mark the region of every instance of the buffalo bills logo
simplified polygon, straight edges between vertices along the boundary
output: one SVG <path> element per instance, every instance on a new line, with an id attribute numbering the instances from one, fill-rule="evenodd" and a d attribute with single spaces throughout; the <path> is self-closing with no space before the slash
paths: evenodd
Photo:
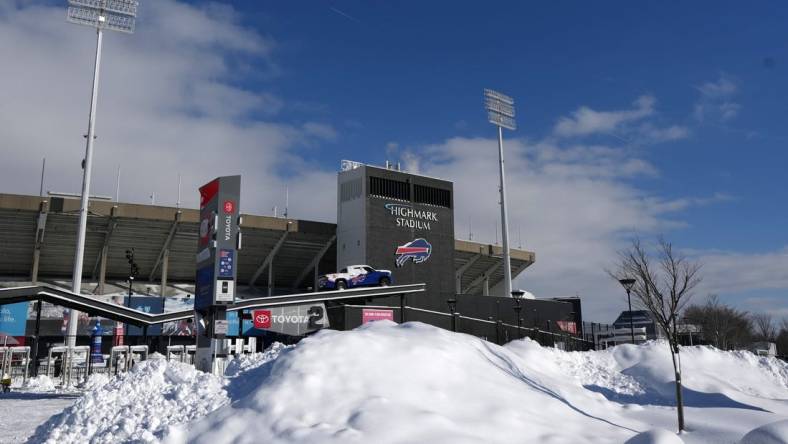
<path id="1" fill-rule="evenodd" d="M 432 248 L 431 244 L 423 238 L 418 238 L 401 246 L 398 246 L 395 253 L 397 267 L 400 267 L 411 258 L 416 264 L 425 262 L 430 257 Z"/>

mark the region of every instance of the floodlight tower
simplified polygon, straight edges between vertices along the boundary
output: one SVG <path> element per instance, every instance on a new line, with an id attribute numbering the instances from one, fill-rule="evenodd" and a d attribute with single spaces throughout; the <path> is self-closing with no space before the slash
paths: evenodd
<path id="1" fill-rule="evenodd" d="M 132 34 L 134 30 L 138 4 L 138 0 L 69 0 L 67 21 L 96 28 L 97 38 L 88 128 L 85 157 L 83 161 L 83 178 L 79 222 L 72 280 L 72 292 L 79 294 L 81 290 L 81 283 L 91 175 L 96 110 L 99 80 L 99 70 L 101 58 L 102 38 L 104 29 Z M 67 336 L 67 346 L 74 346 L 76 341 L 78 318 L 78 312 L 72 308 L 69 313 Z"/>
<path id="2" fill-rule="evenodd" d="M 505 174 L 503 152 L 503 128 L 514 130 L 516 129 L 514 101 L 511 97 L 489 89 L 484 89 L 485 106 L 488 116 L 488 121 L 497 126 L 498 130 L 499 163 L 500 177 L 500 188 L 501 224 L 503 253 L 504 281 L 504 297 L 512 297 L 512 292 L 510 251 L 508 237 L 508 221 L 506 205 Z"/>

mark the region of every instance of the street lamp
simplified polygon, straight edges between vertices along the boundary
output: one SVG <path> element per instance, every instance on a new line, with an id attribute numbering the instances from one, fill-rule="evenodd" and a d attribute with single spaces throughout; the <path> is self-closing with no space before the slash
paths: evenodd
<path id="1" fill-rule="evenodd" d="M 636 280 L 631 278 L 625 278 L 618 280 L 625 289 L 627 293 L 629 313 L 630 326 L 631 336 L 631 341 L 633 345 L 635 343 L 633 322 L 631 302 L 631 290 L 636 282 Z"/>
<path id="2" fill-rule="evenodd" d="M 514 299 L 515 304 L 514 309 L 516 315 L 518 334 L 518 339 L 521 339 L 521 324 L 522 320 L 520 314 L 522 308 L 521 304 L 521 300 L 525 292 L 522 290 L 514 290 L 510 293 Z"/>
<path id="3" fill-rule="evenodd" d="M 504 296 L 511 296 L 511 273 L 510 252 L 508 240 L 508 220 L 506 206 L 505 181 L 505 177 L 503 153 L 503 128 L 514 130 L 516 129 L 514 101 L 511 97 L 489 89 L 484 89 L 485 105 L 489 122 L 497 126 L 498 130 L 500 185 L 501 224 L 503 255 L 504 281 Z"/>
<path id="4" fill-rule="evenodd" d="M 454 298 L 449 298 L 451 299 L 447 299 L 447 303 L 449 306 L 450 312 L 452 319 L 451 323 L 452 331 L 455 332 L 457 331 L 456 318 L 456 308 L 457 300 Z"/>
<path id="5" fill-rule="evenodd" d="M 95 120 L 99 80 L 99 71 L 101 56 L 103 29 L 129 33 L 133 33 L 137 11 L 138 0 L 70 0 L 66 18 L 70 22 L 97 28 L 97 38 L 88 128 L 85 157 L 83 161 L 83 179 L 77 241 L 72 279 L 72 293 L 80 294 L 81 288 L 81 283 L 91 174 L 93 147 L 95 136 Z M 76 343 L 78 312 L 72 308 L 69 313 L 67 336 L 67 345 L 73 347 Z"/>
<path id="6" fill-rule="evenodd" d="M 131 300 L 133 292 L 133 283 L 135 278 L 139 272 L 138 266 L 134 259 L 134 248 L 126 249 L 126 257 L 129 264 L 129 275 L 128 280 L 129 284 L 128 289 L 128 296 L 126 306 L 129 309 L 131 305 Z M 126 324 L 124 327 L 124 343 L 128 344 L 128 327 Z"/>

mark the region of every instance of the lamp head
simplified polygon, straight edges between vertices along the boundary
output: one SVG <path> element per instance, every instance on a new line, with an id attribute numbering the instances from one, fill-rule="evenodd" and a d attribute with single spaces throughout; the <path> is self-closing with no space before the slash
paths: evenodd
<path id="1" fill-rule="evenodd" d="M 631 291 L 631 290 L 636 282 L 636 280 L 631 278 L 624 278 L 619 280 L 619 281 L 623 287 L 624 287 L 627 292 Z"/>

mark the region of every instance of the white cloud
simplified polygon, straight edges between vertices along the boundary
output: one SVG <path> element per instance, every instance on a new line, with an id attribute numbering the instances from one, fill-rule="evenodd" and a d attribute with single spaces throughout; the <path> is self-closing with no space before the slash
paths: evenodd
<path id="1" fill-rule="evenodd" d="M 706 205 L 724 199 L 723 195 L 671 202 L 645 193 L 632 185 L 631 178 L 645 174 L 657 174 L 656 169 L 646 160 L 634 157 L 627 150 L 608 146 L 574 144 L 562 145 L 547 141 L 532 143 L 519 139 L 506 139 L 505 145 L 511 245 L 517 247 L 522 233 L 523 248 L 536 252 L 536 264 L 524 272 L 515 284 L 543 297 L 582 295 L 585 313 L 590 319 L 610 321 L 622 306 L 622 291 L 619 284 L 610 280 L 604 270 L 612 265 L 618 250 L 635 234 L 647 235 L 665 232 L 683 226 L 683 222 L 672 220 L 670 214 L 693 205 Z M 456 237 L 467 238 L 470 224 L 476 241 L 493 243 L 499 221 L 496 140 L 477 138 L 452 138 L 443 143 L 429 146 L 419 151 L 419 166 L 423 174 L 453 180 L 455 188 Z"/>
<path id="2" fill-rule="evenodd" d="M 700 94 L 699 98 L 695 104 L 693 115 L 700 123 L 709 118 L 713 118 L 723 122 L 730 120 L 737 116 L 741 106 L 733 100 L 738 90 L 737 86 L 731 78 L 722 73 L 716 82 L 712 81 L 708 82 L 696 87 Z"/>
<path id="3" fill-rule="evenodd" d="M 581 107 L 572 113 L 571 117 L 560 117 L 554 128 L 554 133 L 559 136 L 566 137 L 587 135 L 597 133 L 608 133 L 614 131 L 623 124 L 640 120 L 654 113 L 655 99 L 651 96 L 645 95 L 638 98 L 633 104 L 633 109 L 617 111 L 596 111 L 586 106 Z"/>
<path id="4" fill-rule="evenodd" d="M 687 127 L 676 125 L 660 127 L 654 123 L 657 113 L 655 108 L 656 100 L 653 96 L 643 95 L 633 102 L 631 109 L 608 111 L 598 111 L 584 105 L 572 113 L 569 117 L 560 117 L 553 129 L 553 135 L 559 138 L 578 137 L 600 134 L 608 135 L 630 144 L 656 144 L 686 138 L 690 133 Z"/>
<path id="5" fill-rule="evenodd" d="M 701 290 L 705 292 L 727 294 L 743 291 L 766 289 L 788 289 L 788 246 L 773 251 L 754 253 L 744 253 L 728 251 L 699 251 L 693 252 L 693 256 L 698 258 L 703 265 L 702 271 L 704 278 Z"/>
<path id="6" fill-rule="evenodd" d="M 243 26 L 232 6 L 213 4 L 197 6 L 166 0 L 142 3 L 136 31 L 133 35 L 110 33 L 105 34 L 98 107 L 92 193 L 114 195 L 116 165 L 122 164 L 120 200 L 143 202 L 154 191 L 160 204 L 174 204 L 177 193 L 177 172 L 183 175 L 183 205 L 197 206 L 196 187 L 218 175 L 239 174 L 243 175 L 243 212 L 268 213 L 272 206 L 284 203 L 284 182 L 291 183 L 292 194 L 302 193 L 318 204 L 301 205 L 305 199 L 291 198 L 290 214 L 295 217 L 334 220 L 335 177 L 296 153 L 303 147 L 337 139 L 338 134 L 331 125 L 306 118 L 300 125 L 277 123 L 276 118 L 287 101 L 267 91 L 242 87 L 253 79 L 259 84 L 280 74 L 275 61 L 277 43 L 257 31 Z M 95 31 L 65 22 L 63 6 L 45 7 L 17 1 L 0 9 L 0 51 L 7 62 L 0 65 L 0 124 L 3 129 L 4 162 L 0 163 L 0 182 L 4 192 L 38 193 L 38 170 L 42 156 L 47 158 L 47 190 L 77 191 L 81 184 L 80 160 L 84 154 L 84 141 L 95 46 Z"/>

